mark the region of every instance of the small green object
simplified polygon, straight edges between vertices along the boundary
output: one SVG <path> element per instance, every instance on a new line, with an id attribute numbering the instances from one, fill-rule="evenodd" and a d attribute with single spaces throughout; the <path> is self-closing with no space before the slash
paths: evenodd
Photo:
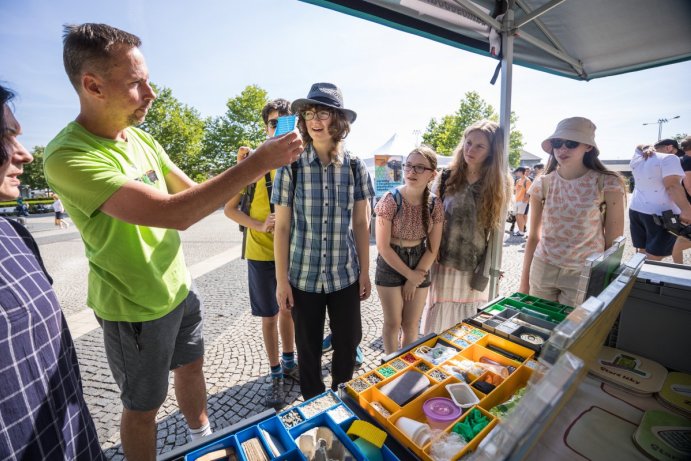
<path id="1" fill-rule="evenodd" d="M 396 372 L 392 367 L 388 366 L 383 366 L 385 367 L 382 367 L 377 370 L 381 375 L 385 377 L 389 377 L 395 374 Z"/>
<path id="2" fill-rule="evenodd" d="M 475 408 L 473 408 L 463 420 L 454 425 L 452 431 L 457 433 L 463 437 L 466 442 L 470 443 L 471 440 L 489 424 L 489 420 L 480 411 Z"/>

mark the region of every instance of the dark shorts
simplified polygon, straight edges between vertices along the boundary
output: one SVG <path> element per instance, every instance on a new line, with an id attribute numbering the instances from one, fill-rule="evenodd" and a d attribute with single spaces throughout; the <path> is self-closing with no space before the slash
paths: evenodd
<path id="1" fill-rule="evenodd" d="M 64 214 L 62 213 L 64 212 L 56 211 L 55 214 L 55 219 L 63 219 Z"/>
<path id="2" fill-rule="evenodd" d="M 655 224 L 652 215 L 646 214 L 633 210 L 629 210 L 630 230 L 633 246 L 636 248 L 644 249 L 648 254 L 661 257 L 666 257 L 671 255 L 676 240 L 676 236 L 670 233 L 661 226 Z"/>
<path id="3" fill-rule="evenodd" d="M 123 406 L 129 410 L 147 411 L 159 408 L 165 400 L 168 389 L 170 370 L 193 362 L 204 355 L 204 346 L 202 333 L 203 325 L 203 310 L 200 299 L 192 287 L 186 298 L 173 311 L 158 319 L 142 322 L 107 321 L 96 317 L 103 330 L 106 355 L 115 381 L 119 387 Z"/>
<path id="4" fill-rule="evenodd" d="M 403 286 L 407 279 L 393 269 L 379 254 L 376 261 L 375 285 L 389 287 L 394 287 Z M 414 247 L 402 247 L 392 244 L 391 247 L 401 260 L 411 269 L 416 267 L 426 250 L 426 242 L 425 241 Z M 418 288 L 424 288 L 431 285 L 431 280 L 428 272 L 428 274 Z"/>
<path id="5" fill-rule="evenodd" d="M 275 271 L 275 261 L 260 261 L 248 260 L 248 275 L 251 312 L 253 316 L 264 317 L 272 317 L 278 314 L 279 308 L 276 298 L 276 289 L 277 285 Z"/>

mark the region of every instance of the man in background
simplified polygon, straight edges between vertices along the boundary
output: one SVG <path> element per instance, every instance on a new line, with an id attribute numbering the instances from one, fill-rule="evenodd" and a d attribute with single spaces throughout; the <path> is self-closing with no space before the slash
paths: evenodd
<path id="1" fill-rule="evenodd" d="M 527 210 L 529 199 L 527 192 L 529 189 L 532 183 L 525 175 L 526 169 L 525 167 L 519 167 L 514 170 L 514 175 L 516 176 L 515 189 L 515 207 L 514 211 L 516 216 L 516 223 L 518 230 L 512 235 L 516 236 L 523 237 L 526 229 L 527 215 Z"/>

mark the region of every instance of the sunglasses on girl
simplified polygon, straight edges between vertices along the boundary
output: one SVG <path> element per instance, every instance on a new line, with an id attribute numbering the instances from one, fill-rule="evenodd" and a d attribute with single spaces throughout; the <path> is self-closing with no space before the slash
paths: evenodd
<path id="1" fill-rule="evenodd" d="M 403 166 L 403 170 L 406 171 L 415 171 L 413 172 L 417 174 L 421 174 L 427 171 L 434 171 L 434 169 L 432 168 L 426 167 L 422 165 L 413 165 L 409 163 L 405 163 Z"/>
<path id="2" fill-rule="evenodd" d="M 550 139 L 550 142 L 553 149 L 558 149 L 562 147 L 562 146 L 566 146 L 567 149 L 573 149 L 579 146 L 580 142 L 568 140 L 558 139 Z"/>
<path id="3" fill-rule="evenodd" d="M 277 127 L 278 121 L 277 119 L 269 119 L 268 122 L 269 127 L 274 129 Z"/>

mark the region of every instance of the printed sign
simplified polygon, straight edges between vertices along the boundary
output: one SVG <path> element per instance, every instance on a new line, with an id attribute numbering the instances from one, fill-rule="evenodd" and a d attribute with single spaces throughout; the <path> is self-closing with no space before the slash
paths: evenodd
<path id="1" fill-rule="evenodd" d="M 375 173 L 375 193 L 378 198 L 386 192 L 397 186 L 403 184 L 403 156 L 399 155 L 374 155 Z"/>

